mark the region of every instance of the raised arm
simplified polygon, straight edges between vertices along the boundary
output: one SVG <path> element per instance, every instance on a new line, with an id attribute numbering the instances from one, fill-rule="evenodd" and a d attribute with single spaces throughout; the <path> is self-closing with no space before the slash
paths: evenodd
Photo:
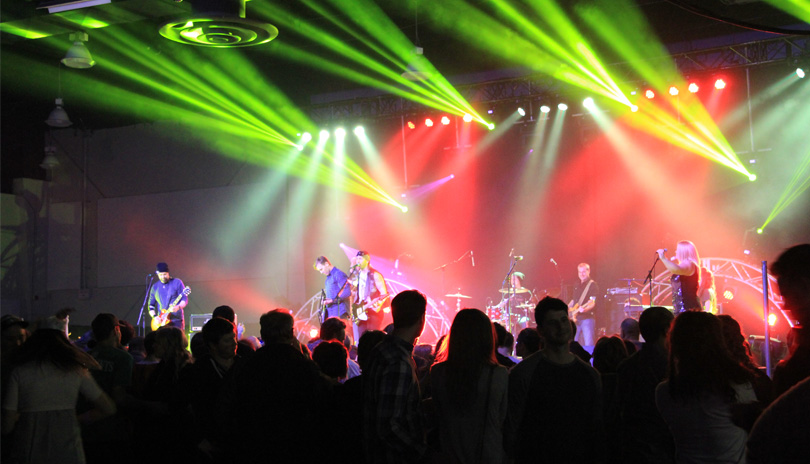
<path id="1" fill-rule="evenodd" d="M 665 256 L 666 249 L 659 249 L 655 252 L 657 252 L 660 260 L 665 266 L 672 274 L 682 275 L 686 275 L 688 276 L 694 274 L 696 270 L 696 266 L 693 262 L 689 261 L 681 263 L 681 262 L 675 263 Z"/>

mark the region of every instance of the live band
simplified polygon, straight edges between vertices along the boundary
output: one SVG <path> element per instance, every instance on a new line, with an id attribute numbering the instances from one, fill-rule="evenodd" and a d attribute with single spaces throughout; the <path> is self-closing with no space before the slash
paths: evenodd
<path id="1" fill-rule="evenodd" d="M 317 257 L 313 267 L 326 277 L 322 292 L 320 322 L 330 317 L 337 317 L 351 321 L 355 341 L 367 330 L 380 330 L 392 296 L 382 274 L 371 266 L 369 252 L 359 250 L 352 259 L 348 274 L 337 268 L 324 256 Z M 500 299 L 496 304 L 487 304 L 486 311 L 491 320 L 499 323 L 512 332 L 517 332 L 533 323 L 533 310 L 539 299 L 549 294 L 545 292 L 536 292 L 524 286 L 525 273 L 513 270 L 518 259 L 513 259 L 507 278 L 508 284 L 499 289 Z M 571 318 L 583 328 L 577 334 L 584 344 L 593 345 L 595 325 L 594 317 L 599 291 L 598 285 L 590 277 L 590 266 L 582 262 L 578 267 L 580 282 L 574 289 L 573 296 L 569 304 Z M 461 301 L 472 297 L 458 293 L 444 295 L 456 300 L 458 309 L 462 306 Z"/>
<path id="2" fill-rule="evenodd" d="M 351 322 L 355 341 L 367 330 L 382 330 L 385 315 L 389 310 L 393 295 L 382 273 L 372 266 L 370 253 L 360 250 L 352 259 L 348 274 L 332 264 L 325 256 L 317 257 L 313 267 L 325 277 L 321 300 L 320 323 L 331 317 L 337 317 Z M 671 273 L 673 310 L 676 314 L 689 310 L 716 312 L 716 294 L 712 273 L 701 266 L 694 244 L 688 241 L 678 242 L 675 258 L 670 259 L 665 256 L 666 248 L 656 251 L 658 257 Z M 534 307 L 540 299 L 548 295 L 565 299 L 561 288 L 555 292 L 531 290 L 524 286 L 525 274 L 513 269 L 522 256 L 514 256 L 510 252 L 511 266 L 499 290 L 500 301 L 487 303 L 486 312 L 492 321 L 502 324 L 508 331 L 516 333 L 532 324 Z M 160 282 L 152 282 L 147 293 L 149 313 L 153 330 L 165 325 L 184 329 L 183 308 L 187 305 L 190 288 L 185 286 L 181 280 L 170 276 L 168 264 L 161 262 L 156 267 L 156 276 Z M 585 346 L 593 346 L 597 334 L 596 321 L 601 303 L 599 286 L 590 276 L 590 265 L 583 262 L 577 266 L 578 281 L 568 299 L 569 316 L 577 325 L 576 340 Z M 640 302 L 633 294 L 638 295 L 638 288 L 628 284 L 628 288 L 607 288 L 607 294 L 626 296 L 624 314 L 632 316 L 630 308 L 640 307 Z M 444 296 L 456 300 L 457 309 L 461 309 L 463 301 L 471 297 L 458 292 Z"/>

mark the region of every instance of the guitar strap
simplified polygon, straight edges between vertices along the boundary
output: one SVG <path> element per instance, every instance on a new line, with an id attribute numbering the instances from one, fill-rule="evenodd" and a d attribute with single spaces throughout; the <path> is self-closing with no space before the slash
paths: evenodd
<path id="1" fill-rule="evenodd" d="M 588 293 L 590 287 L 593 282 L 592 278 L 586 286 L 581 295 L 578 302 L 577 303 L 577 307 L 581 307 L 582 304 L 585 298 Z"/>

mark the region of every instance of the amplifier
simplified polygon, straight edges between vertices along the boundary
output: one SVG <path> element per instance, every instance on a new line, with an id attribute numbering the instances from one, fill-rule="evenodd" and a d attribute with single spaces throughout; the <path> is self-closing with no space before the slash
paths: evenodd
<path id="1" fill-rule="evenodd" d="M 190 332 L 200 332 L 205 324 L 212 318 L 212 314 L 190 314 Z"/>

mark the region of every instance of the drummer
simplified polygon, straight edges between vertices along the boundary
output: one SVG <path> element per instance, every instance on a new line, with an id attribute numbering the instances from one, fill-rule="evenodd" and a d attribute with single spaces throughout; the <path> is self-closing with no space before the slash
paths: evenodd
<path id="1" fill-rule="evenodd" d="M 515 272 L 511 275 L 510 282 L 510 286 L 499 290 L 502 295 L 501 301 L 497 305 L 490 307 L 490 316 L 493 321 L 500 321 L 505 324 L 507 311 L 514 316 L 527 317 L 532 315 L 527 314 L 527 309 L 531 304 L 533 295 L 531 291 L 522 285 L 526 275 L 521 272 Z"/>

